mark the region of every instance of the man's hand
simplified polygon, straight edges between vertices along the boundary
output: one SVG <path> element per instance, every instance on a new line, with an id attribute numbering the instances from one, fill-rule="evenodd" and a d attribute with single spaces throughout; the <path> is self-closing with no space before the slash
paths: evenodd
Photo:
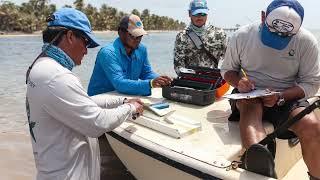
<path id="1" fill-rule="evenodd" d="M 140 99 L 136 98 L 132 98 L 134 99 L 127 99 L 125 103 L 129 103 L 135 106 L 136 111 L 135 111 L 133 119 L 134 119 L 143 114 L 143 109 L 144 111 L 143 107 L 143 103 Z"/>
<path id="2" fill-rule="evenodd" d="M 142 103 L 141 99 L 137 98 L 133 98 L 131 99 L 127 99 L 126 103 L 132 103 L 136 102 L 142 105 L 143 105 L 143 101 Z"/>
<path id="3" fill-rule="evenodd" d="M 255 89 L 255 87 L 254 82 L 245 77 L 242 77 L 239 81 L 237 87 L 238 91 L 242 93 L 250 92 L 251 91 Z"/>
<path id="4" fill-rule="evenodd" d="M 274 94 L 272 95 L 263 97 L 262 100 L 265 107 L 272 107 L 276 104 L 279 99 L 279 95 L 278 94 Z"/>
<path id="5" fill-rule="evenodd" d="M 170 77 L 166 76 L 160 76 L 152 80 L 152 86 L 153 88 L 157 88 L 165 86 L 169 86 L 171 84 L 172 80 Z"/>

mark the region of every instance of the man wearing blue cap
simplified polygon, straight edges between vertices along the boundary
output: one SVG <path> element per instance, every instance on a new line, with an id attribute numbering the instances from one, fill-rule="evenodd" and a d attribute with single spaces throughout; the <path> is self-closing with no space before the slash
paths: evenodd
<path id="1" fill-rule="evenodd" d="M 143 109 L 141 101 L 137 99 L 111 98 L 89 97 L 83 88 L 78 78 L 72 72 L 73 67 L 81 64 L 83 57 L 87 52 L 87 48 L 93 48 L 99 45 L 92 33 L 91 26 L 89 21 L 85 14 L 72 8 L 62 8 L 54 13 L 47 19 L 48 23 L 47 29 L 43 31 L 43 37 L 44 45 L 40 54 L 28 69 L 26 80 L 27 85 L 26 106 L 34 156 L 37 170 L 37 180 L 63 179 L 78 180 L 100 180 L 100 156 L 98 143 L 96 138 L 106 132 L 114 129 L 127 119 L 132 117 L 133 114 L 142 113 Z"/>
<path id="2" fill-rule="evenodd" d="M 195 66 L 217 68 L 219 62 L 223 57 L 225 53 L 226 45 L 226 36 L 225 32 L 221 29 L 213 26 L 212 25 L 206 26 L 206 23 L 209 10 L 206 0 L 191 0 L 188 11 L 191 22 L 189 26 L 183 31 L 178 33 L 176 37 L 174 49 L 174 68 L 177 74 L 179 74 L 181 68 L 188 68 L 191 66 Z"/>
<path id="3" fill-rule="evenodd" d="M 232 113 L 229 120 L 240 120 L 240 130 L 243 146 L 247 148 L 263 139 L 267 135 L 262 124 L 262 119 L 270 121 L 276 126 L 282 124 L 284 121 L 302 111 L 309 103 L 305 100 L 315 95 L 319 89 L 320 81 L 320 72 L 318 43 L 315 37 L 308 31 L 301 26 L 304 16 L 304 9 L 298 1 L 294 0 L 274 0 L 268 7 L 266 13 L 262 13 L 262 24 L 256 24 L 248 25 L 238 30 L 230 40 L 226 53 L 225 60 L 222 65 L 222 75 L 238 92 L 248 92 L 254 89 L 270 89 L 281 92 L 279 94 L 256 99 L 246 100 L 231 101 Z M 320 179 L 320 155 L 319 151 L 320 145 L 320 122 L 316 117 L 314 113 L 310 113 L 292 126 L 284 137 L 290 138 L 294 134 L 300 139 L 304 160 L 309 170 L 311 177 Z M 245 71 L 246 75 L 241 74 L 241 69 Z"/>

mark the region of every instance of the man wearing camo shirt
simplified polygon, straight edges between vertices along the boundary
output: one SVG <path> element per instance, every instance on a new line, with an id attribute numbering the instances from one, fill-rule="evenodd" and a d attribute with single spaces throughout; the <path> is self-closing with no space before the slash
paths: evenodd
<path id="1" fill-rule="evenodd" d="M 226 36 L 225 32 L 221 29 L 213 26 L 212 25 L 206 26 L 207 16 L 209 11 L 206 0 L 191 0 L 189 8 L 189 16 L 191 20 L 190 25 L 186 29 L 181 32 L 180 31 L 176 37 L 174 52 L 174 68 L 177 74 L 181 71 L 178 70 L 181 68 L 187 68 L 190 66 L 213 67 L 218 67 L 218 61 L 222 59 L 225 53 L 226 47 Z M 201 49 L 198 49 L 194 43 L 191 39 L 187 33 L 193 31 L 199 37 L 203 44 Z"/>

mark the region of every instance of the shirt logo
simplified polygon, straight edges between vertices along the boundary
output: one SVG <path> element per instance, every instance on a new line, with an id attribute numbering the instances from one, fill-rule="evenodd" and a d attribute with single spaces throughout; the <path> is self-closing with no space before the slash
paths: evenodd
<path id="1" fill-rule="evenodd" d="M 25 103 L 26 107 L 27 115 L 29 126 L 29 130 L 32 137 L 35 142 L 36 142 L 36 140 L 33 130 L 34 126 L 35 128 L 36 122 L 31 121 L 30 116 L 30 108 L 28 100 L 28 99 L 27 97 Z"/>
<path id="2" fill-rule="evenodd" d="M 291 57 L 295 55 L 295 50 L 291 49 L 288 54 L 290 55 L 288 56 L 292 56 Z"/>

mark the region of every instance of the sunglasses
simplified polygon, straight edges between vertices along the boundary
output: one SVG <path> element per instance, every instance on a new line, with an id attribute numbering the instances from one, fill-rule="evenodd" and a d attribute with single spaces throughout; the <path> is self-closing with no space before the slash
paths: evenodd
<path id="1" fill-rule="evenodd" d="M 278 36 L 285 37 L 291 37 L 295 35 L 295 33 L 287 32 L 282 32 L 271 26 L 266 23 L 265 23 L 268 28 L 269 31 L 278 35 Z"/>
<path id="2" fill-rule="evenodd" d="M 137 40 L 141 40 L 143 36 L 144 35 L 138 36 L 134 36 L 127 31 L 127 33 L 128 33 L 130 38 L 137 41 Z"/>
<path id="3" fill-rule="evenodd" d="M 86 48 L 88 48 L 90 44 L 90 42 L 88 38 L 81 32 L 75 30 L 71 31 L 75 34 L 75 36 L 82 39 L 84 43 Z"/>
<path id="4" fill-rule="evenodd" d="M 199 17 L 204 17 L 208 15 L 204 13 L 199 13 L 192 16 Z"/>

